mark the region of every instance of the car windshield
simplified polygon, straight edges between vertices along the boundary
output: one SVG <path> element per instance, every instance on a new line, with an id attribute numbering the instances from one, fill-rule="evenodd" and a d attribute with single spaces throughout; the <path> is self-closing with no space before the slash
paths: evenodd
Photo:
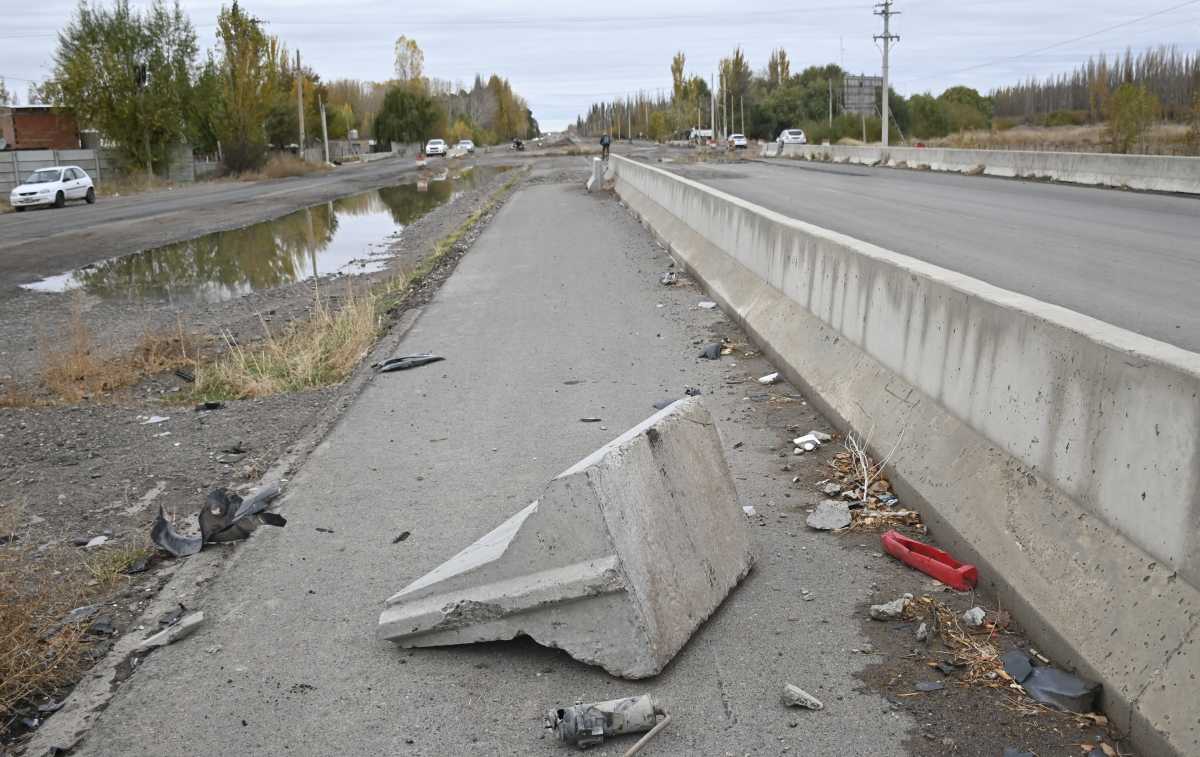
<path id="1" fill-rule="evenodd" d="M 35 172 L 29 176 L 25 182 L 27 184 L 38 184 L 59 182 L 62 171 L 47 169 L 42 169 Z"/>

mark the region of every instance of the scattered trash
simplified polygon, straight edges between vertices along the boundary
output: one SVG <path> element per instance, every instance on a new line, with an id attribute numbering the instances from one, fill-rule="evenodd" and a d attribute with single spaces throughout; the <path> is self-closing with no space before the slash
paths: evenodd
<path id="1" fill-rule="evenodd" d="M 260 489 L 246 500 L 223 489 L 213 490 L 208 496 L 206 504 L 199 513 L 200 536 L 185 536 L 179 533 L 166 518 L 162 505 L 151 531 L 152 542 L 175 557 L 184 557 L 198 553 L 205 543 L 232 541 L 245 538 L 261 524 L 281 527 L 287 524 L 286 518 L 276 513 L 264 512 L 269 502 L 280 493 L 278 484 L 271 484 Z"/>
<path id="2" fill-rule="evenodd" d="M 722 345 L 718 343 L 712 343 L 705 346 L 699 356 L 701 359 L 717 360 L 721 357 Z"/>
<path id="3" fill-rule="evenodd" d="M 151 649 L 168 645 L 187 637 L 197 629 L 204 621 L 204 613 L 201 611 L 193 613 L 182 618 L 176 623 L 142 641 L 137 648 L 137 651 L 146 651 Z"/>
<path id="4" fill-rule="evenodd" d="M 901 617 L 913 599 L 913 594 L 907 593 L 902 596 L 890 602 L 877 605 L 872 605 L 869 609 L 869 614 L 872 619 L 880 621 L 894 620 Z"/>
<path id="5" fill-rule="evenodd" d="M 832 437 L 830 435 L 815 431 L 811 431 L 803 436 L 793 439 L 792 443 L 797 447 L 802 449 L 807 452 L 814 451 L 820 447 L 822 443 L 831 441 Z"/>
<path id="6" fill-rule="evenodd" d="M 820 502 L 814 511 L 807 517 L 806 522 L 809 527 L 818 530 L 835 530 L 848 527 L 851 523 L 852 518 L 848 504 L 838 500 L 827 499 Z"/>
<path id="7" fill-rule="evenodd" d="M 770 385 L 775 383 L 778 379 L 780 374 L 776 372 L 761 377 L 757 380 L 759 384 L 766 385 Z"/>
<path id="8" fill-rule="evenodd" d="M 678 279 L 678 274 L 672 270 L 664 273 L 660 279 L 660 284 L 667 286 L 671 286 L 676 284 Z"/>
<path id="9" fill-rule="evenodd" d="M 196 405 L 193 410 L 196 412 L 206 412 L 218 410 L 224 408 L 224 403 L 219 401 L 206 401 Z"/>
<path id="10" fill-rule="evenodd" d="M 86 549 L 90 549 L 102 546 L 110 540 L 108 536 L 100 535 L 92 538 L 82 546 Z"/>
<path id="11" fill-rule="evenodd" d="M 332 529 L 321 527 L 315 527 L 315 531 L 317 532 L 329 534 L 333 534 L 336 532 Z"/>
<path id="12" fill-rule="evenodd" d="M 406 530 L 401 533 L 396 537 L 392 540 L 392 544 L 397 544 L 402 542 L 406 540 L 411 536 L 411 532 Z"/>
<path id="13" fill-rule="evenodd" d="M 929 636 L 928 628 L 926 623 L 922 622 L 917 629 L 915 635 L 917 642 L 925 642 Z"/>
<path id="14" fill-rule="evenodd" d="M 689 387 L 685 387 L 685 396 L 698 396 L 702 394 L 702 391 L 698 388 L 687 386 Z"/>
<path id="15" fill-rule="evenodd" d="M 41 714 L 51 714 L 57 711 L 63 707 L 65 703 L 65 699 L 58 701 L 54 700 L 38 705 L 37 711 Z"/>
<path id="16" fill-rule="evenodd" d="M 101 616 L 94 621 L 88 628 L 87 633 L 93 636 L 109 636 L 117 633 L 110 616 Z"/>
<path id="17" fill-rule="evenodd" d="M 70 625 L 78 624 L 89 620 L 99 612 L 100 605 L 87 605 L 72 609 L 59 623 L 59 627 Z"/>
<path id="18" fill-rule="evenodd" d="M 246 538 L 261 524 L 279 527 L 286 526 L 286 518 L 276 513 L 263 512 L 269 503 L 280 493 L 279 485 L 269 485 L 258 490 L 246 500 L 221 488 L 212 490 L 208 496 L 206 506 L 200 510 L 199 519 L 202 539 L 205 543 L 234 541 Z"/>
<path id="19" fill-rule="evenodd" d="M 632 748 L 625 753 L 626 757 L 636 754 L 644 744 L 669 723 L 671 716 L 649 695 L 638 696 L 586 704 L 579 701 L 573 706 L 556 708 L 547 712 L 544 719 L 544 727 L 548 730 L 553 730 L 561 742 L 583 749 L 601 744 L 607 739 L 626 734 L 648 732 Z"/>
<path id="20" fill-rule="evenodd" d="M 962 614 L 961 618 L 964 623 L 973 628 L 977 628 L 982 626 L 987 613 L 981 607 L 974 607 Z"/>
<path id="21" fill-rule="evenodd" d="M 156 425 L 170 420 L 169 417 L 154 415 L 143 420 L 141 425 Z M 143 416 L 139 416 L 140 419 Z"/>
<path id="22" fill-rule="evenodd" d="M 814 710 L 821 710 L 825 707 L 820 700 L 796 686 L 789 683 L 784 686 L 782 697 L 785 705 L 799 707 Z"/>
<path id="23" fill-rule="evenodd" d="M 199 552 L 203 544 L 201 536 L 184 536 L 174 529 L 166 518 L 164 508 L 160 505 L 159 513 L 152 527 L 151 539 L 154 544 L 175 557 L 183 557 L 193 555 Z"/>
<path id="24" fill-rule="evenodd" d="M 1051 666 L 1034 666 L 1028 656 L 1019 650 L 1012 650 L 1003 656 L 1004 671 L 1035 700 L 1057 709 L 1080 713 L 1089 713 L 1094 710 L 1095 700 L 1101 689 L 1101 684 L 1089 681 Z"/>
<path id="25" fill-rule="evenodd" d="M 936 681 L 931 681 L 929 682 L 919 682 L 913 687 L 920 692 L 934 692 L 946 689 L 944 683 Z"/>
<path id="26" fill-rule="evenodd" d="M 195 378 L 193 373 L 184 369 L 176 369 L 173 374 L 187 383 L 194 383 Z"/>
<path id="27" fill-rule="evenodd" d="M 698 307 L 702 309 L 711 310 L 717 308 L 717 303 L 710 301 L 702 301 L 698 303 Z"/>
<path id="28" fill-rule="evenodd" d="M 968 591 L 976 586 L 978 579 L 978 572 L 975 566 L 959 562 L 945 552 L 922 542 L 906 537 L 894 530 L 889 530 L 880 537 L 885 551 L 905 564 L 920 571 L 958 591 Z"/>
<path id="29" fill-rule="evenodd" d="M 580 422 L 587 423 L 597 423 L 602 421 L 602 418 L 598 417 L 584 417 L 580 418 Z"/>
<path id="30" fill-rule="evenodd" d="M 752 517 L 757 514 L 755 507 L 752 505 L 748 505 L 742 507 L 744 513 L 748 516 Z"/>
<path id="31" fill-rule="evenodd" d="M 378 373 L 391 372 L 409 369 L 444 360 L 446 358 L 426 352 L 391 358 L 375 365 Z"/>

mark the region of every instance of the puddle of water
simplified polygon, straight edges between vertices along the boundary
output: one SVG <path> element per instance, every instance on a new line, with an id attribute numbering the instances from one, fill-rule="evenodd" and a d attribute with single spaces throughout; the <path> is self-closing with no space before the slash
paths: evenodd
<path id="1" fill-rule="evenodd" d="M 416 182 L 367 192 L 318 205 L 243 228 L 209 234 L 197 238 L 115 258 L 23 286 L 34 291 L 61 292 L 77 289 L 107 299 L 221 302 L 258 290 L 272 288 L 332 273 L 366 273 L 384 269 L 388 261 L 388 247 L 408 224 L 497 173 L 497 168 L 476 168 L 451 175 L 447 167 L 421 174 Z"/>

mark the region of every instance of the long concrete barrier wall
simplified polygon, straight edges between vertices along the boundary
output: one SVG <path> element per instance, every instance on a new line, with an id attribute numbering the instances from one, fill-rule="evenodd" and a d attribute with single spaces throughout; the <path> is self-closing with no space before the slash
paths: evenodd
<path id="1" fill-rule="evenodd" d="M 874 165 L 1008 177 L 1042 179 L 1082 184 L 1179 193 L 1200 194 L 1200 158 L 1194 157 L 1029 151 L 975 150 L 961 149 L 831 145 L 785 145 L 781 155 L 788 157 L 843 163 Z M 779 147 L 772 143 L 763 147 L 764 157 L 779 156 Z"/>
<path id="2" fill-rule="evenodd" d="M 1200 356 L 1092 319 L 785 216 L 649 165 L 613 156 L 611 165 L 616 191 L 793 380 L 841 427 L 868 434 L 884 450 L 901 440 L 890 474 L 903 500 L 919 505 L 938 540 L 981 566 L 982 578 L 1057 662 L 1105 683 L 1104 708 L 1146 754 L 1200 754 L 1200 707 L 1195 698 L 1200 666 Z"/>

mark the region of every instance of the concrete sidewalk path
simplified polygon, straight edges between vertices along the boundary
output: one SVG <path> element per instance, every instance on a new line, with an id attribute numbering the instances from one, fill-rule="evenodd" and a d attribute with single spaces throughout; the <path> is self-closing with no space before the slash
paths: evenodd
<path id="1" fill-rule="evenodd" d="M 735 330 L 721 313 L 696 308 L 703 296 L 692 285 L 664 288 L 657 282 L 670 259 L 609 195 L 586 196 L 581 183 L 530 185 L 510 198 L 400 345 L 399 352 L 436 351 L 447 361 L 374 379 L 285 490 L 286 529 L 263 529 L 235 553 L 201 598 L 208 622 L 192 637 L 152 654 L 118 692 L 77 754 L 171 757 L 206 755 L 567 755 L 575 753 L 541 731 L 541 713 L 552 706 L 650 692 L 674 714 L 674 721 L 643 753 L 647 755 L 898 755 L 912 720 L 863 688 L 853 675 L 870 660 L 849 650 L 865 644 L 856 616 L 870 591 L 865 552 L 803 527 L 804 510 L 818 498 L 792 488 L 777 453 L 789 422 L 829 429 L 801 402 L 751 402 L 745 398 L 763 387 L 732 384 L 734 375 L 770 370 L 762 359 L 697 360 L 698 342 Z M 658 678 L 624 682 L 529 641 L 404 651 L 373 636 L 383 601 L 527 504 L 553 476 L 651 413 L 655 400 L 682 396 L 685 385 L 700 386 L 719 427 L 742 502 L 751 505 L 756 568 Z M 779 692 L 790 681 L 825 701 L 822 712 L 786 710 Z M 593 755 L 623 754 L 633 738 L 591 749 Z M 815 601 L 801 601 L 801 587 L 811 590 Z"/>

